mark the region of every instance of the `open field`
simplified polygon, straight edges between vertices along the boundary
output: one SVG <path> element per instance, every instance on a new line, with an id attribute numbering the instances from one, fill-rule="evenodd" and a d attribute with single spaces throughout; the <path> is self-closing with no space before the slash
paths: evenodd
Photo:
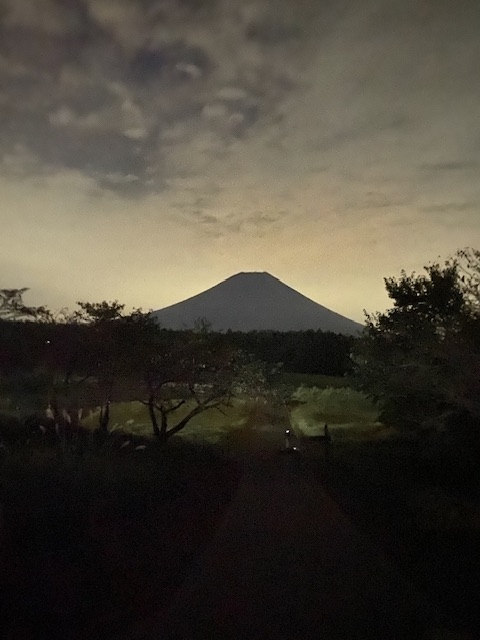
<path id="1" fill-rule="evenodd" d="M 299 386 L 293 393 L 292 398 L 294 406 L 290 411 L 291 426 L 299 435 L 310 436 L 322 433 L 324 424 L 328 422 L 334 438 L 357 437 L 371 433 L 387 435 L 388 431 L 378 421 L 378 412 L 369 400 L 360 393 L 342 385 L 344 379 L 335 379 L 339 384 L 335 387 Z M 211 443 L 219 443 L 232 431 L 240 429 L 246 425 L 254 412 L 257 417 L 255 401 L 246 397 L 239 397 L 232 400 L 231 406 L 209 410 L 195 417 L 179 435 L 189 441 L 205 441 Z M 111 404 L 111 429 L 127 431 L 140 436 L 151 436 L 152 429 L 146 407 L 139 402 Z M 172 421 L 178 421 L 194 406 L 188 402 L 172 414 Z M 94 411 L 84 419 L 84 426 L 94 428 L 98 421 L 98 411 Z"/>
<path id="2" fill-rule="evenodd" d="M 217 409 L 211 409 L 193 418 L 179 435 L 189 441 L 217 443 L 232 430 L 238 429 L 246 424 L 252 408 L 252 402 L 247 399 L 237 398 L 232 400 L 231 406 L 221 408 L 221 411 Z M 132 433 L 138 436 L 147 437 L 152 436 L 152 428 L 147 409 L 141 402 L 132 402 L 130 403 L 115 403 L 111 405 L 111 414 L 110 429 Z M 172 414 L 172 423 L 181 420 L 194 405 L 188 402 Z M 94 428 L 98 422 L 98 411 L 94 411 L 82 421 L 87 428 Z"/>
<path id="3" fill-rule="evenodd" d="M 333 388 L 299 387 L 293 394 L 294 407 L 291 411 L 291 422 L 294 429 L 304 435 L 313 436 L 323 433 L 323 426 L 327 423 L 332 429 L 332 437 L 342 437 L 347 431 L 352 435 L 356 432 L 374 431 L 383 430 L 383 426 L 378 421 L 378 411 L 364 395 L 348 387 Z"/>

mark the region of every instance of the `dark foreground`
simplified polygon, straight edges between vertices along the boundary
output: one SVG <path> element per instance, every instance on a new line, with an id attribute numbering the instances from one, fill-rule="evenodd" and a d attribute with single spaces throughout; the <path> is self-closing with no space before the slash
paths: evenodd
<path id="1" fill-rule="evenodd" d="M 438 544 L 423 549 L 421 563 L 415 554 L 416 545 L 406 545 L 405 509 L 398 510 L 409 486 L 395 481 L 398 496 L 393 494 L 384 473 L 366 466 L 366 451 L 360 457 L 362 473 L 342 461 L 341 450 L 334 446 L 328 479 L 321 446 L 294 454 L 281 453 L 285 425 L 280 419 L 274 427 L 253 416 L 250 426 L 237 434 L 226 459 L 210 449 L 172 443 L 167 448 L 123 446 L 119 440 L 90 444 L 80 456 L 42 442 L 28 447 L 12 445 L 0 457 L 0 607 L 2 638 L 27 640 L 46 639 L 98 640 L 301 639 L 349 640 L 373 638 L 435 640 L 473 638 L 471 624 L 460 624 L 459 605 L 445 618 L 446 603 L 435 594 L 443 591 L 451 605 L 459 574 L 450 563 L 438 564 Z M 411 562 L 395 552 L 401 540 Z M 405 462 L 401 463 L 399 477 L 409 477 Z M 344 507 L 360 526 L 358 530 L 344 514 Z M 479 590 L 471 588 L 470 601 Z M 467 549 L 465 560 L 475 556 Z M 422 560 L 435 557 L 434 564 Z"/>
<path id="2" fill-rule="evenodd" d="M 139 628 L 137 638 L 160 639 L 254 638 L 259 639 L 304 639 L 315 638 L 344 640 L 374 638 L 405 639 L 434 637 L 429 633 L 437 624 L 437 613 L 421 594 L 377 550 L 373 541 L 358 534 L 321 485 L 317 476 L 318 464 L 302 456 L 280 454 L 281 434 L 277 433 L 264 448 L 249 457 L 240 486 L 213 541 L 176 594 L 168 610 Z"/>
<path id="3" fill-rule="evenodd" d="M 240 473 L 237 465 L 218 456 L 210 449 L 173 443 L 166 448 L 157 447 L 151 441 L 144 443 L 125 437 L 112 437 L 102 443 L 89 441 L 82 452 L 61 446 L 56 442 L 10 443 L 0 453 L 0 637 L 4 640 L 113 640 L 122 637 L 134 625 L 166 606 L 204 544 L 211 536 L 237 485 Z M 130 444 L 121 448 L 128 439 Z"/>

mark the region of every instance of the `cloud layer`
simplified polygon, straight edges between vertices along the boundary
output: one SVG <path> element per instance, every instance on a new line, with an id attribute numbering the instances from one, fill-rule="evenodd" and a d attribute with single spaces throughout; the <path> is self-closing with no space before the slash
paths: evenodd
<path id="1" fill-rule="evenodd" d="M 28 174 L 74 168 L 95 179 L 100 186 L 132 196 L 164 189 L 168 179 L 198 175 L 211 163 L 221 159 L 235 141 L 245 139 L 257 123 L 270 122 L 284 96 L 293 90 L 305 45 L 301 36 L 302 19 L 294 19 L 288 2 L 245 5 L 232 2 L 97 0 L 3 0 L 1 7 L 0 67 L 3 134 L 1 140 L 5 171 Z"/>
<path id="2" fill-rule="evenodd" d="M 265 0 L 0 0 L 0 180 L 4 197 L 0 212 L 10 227 L 3 248 L 5 286 L 15 286 L 15 274 L 56 302 L 71 302 L 70 286 L 86 297 L 112 297 L 111 292 L 130 303 L 158 307 L 197 292 L 238 270 L 268 270 L 323 304 L 360 320 L 362 308 L 384 304 L 381 276 L 419 266 L 437 255 L 480 240 L 479 124 L 480 6 L 476 0 L 365 0 Z M 48 243 L 77 245 L 62 276 Z M 161 295 L 153 292 L 155 258 L 166 272 Z M 100 284 L 94 275 L 114 263 L 116 268 Z"/>

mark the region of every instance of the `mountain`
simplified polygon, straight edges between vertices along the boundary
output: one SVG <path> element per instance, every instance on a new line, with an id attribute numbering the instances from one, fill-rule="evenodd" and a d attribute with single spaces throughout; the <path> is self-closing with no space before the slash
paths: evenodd
<path id="1" fill-rule="evenodd" d="M 336 313 L 304 296 L 266 272 L 241 272 L 205 291 L 183 301 L 153 312 L 162 327 L 174 329 L 193 328 L 195 321 L 205 317 L 211 325 L 212 329 L 222 331 L 230 329 L 234 331 L 267 330 L 285 331 L 318 330 L 347 334 L 356 334 L 363 326 Z"/>

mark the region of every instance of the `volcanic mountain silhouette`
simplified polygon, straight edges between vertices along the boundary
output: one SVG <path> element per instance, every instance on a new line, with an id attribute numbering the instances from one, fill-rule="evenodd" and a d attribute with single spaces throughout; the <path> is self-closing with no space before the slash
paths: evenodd
<path id="1" fill-rule="evenodd" d="M 336 313 L 304 296 L 266 272 L 241 272 L 197 295 L 152 313 L 164 328 L 179 329 L 191 329 L 200 318 L 205 318 L 214 330 L 220 331 L 229 330 L 246 332 L 254 330 L 297 331 L 312 329 L 345 334 L 356 334 L 363 326 Z"/>

